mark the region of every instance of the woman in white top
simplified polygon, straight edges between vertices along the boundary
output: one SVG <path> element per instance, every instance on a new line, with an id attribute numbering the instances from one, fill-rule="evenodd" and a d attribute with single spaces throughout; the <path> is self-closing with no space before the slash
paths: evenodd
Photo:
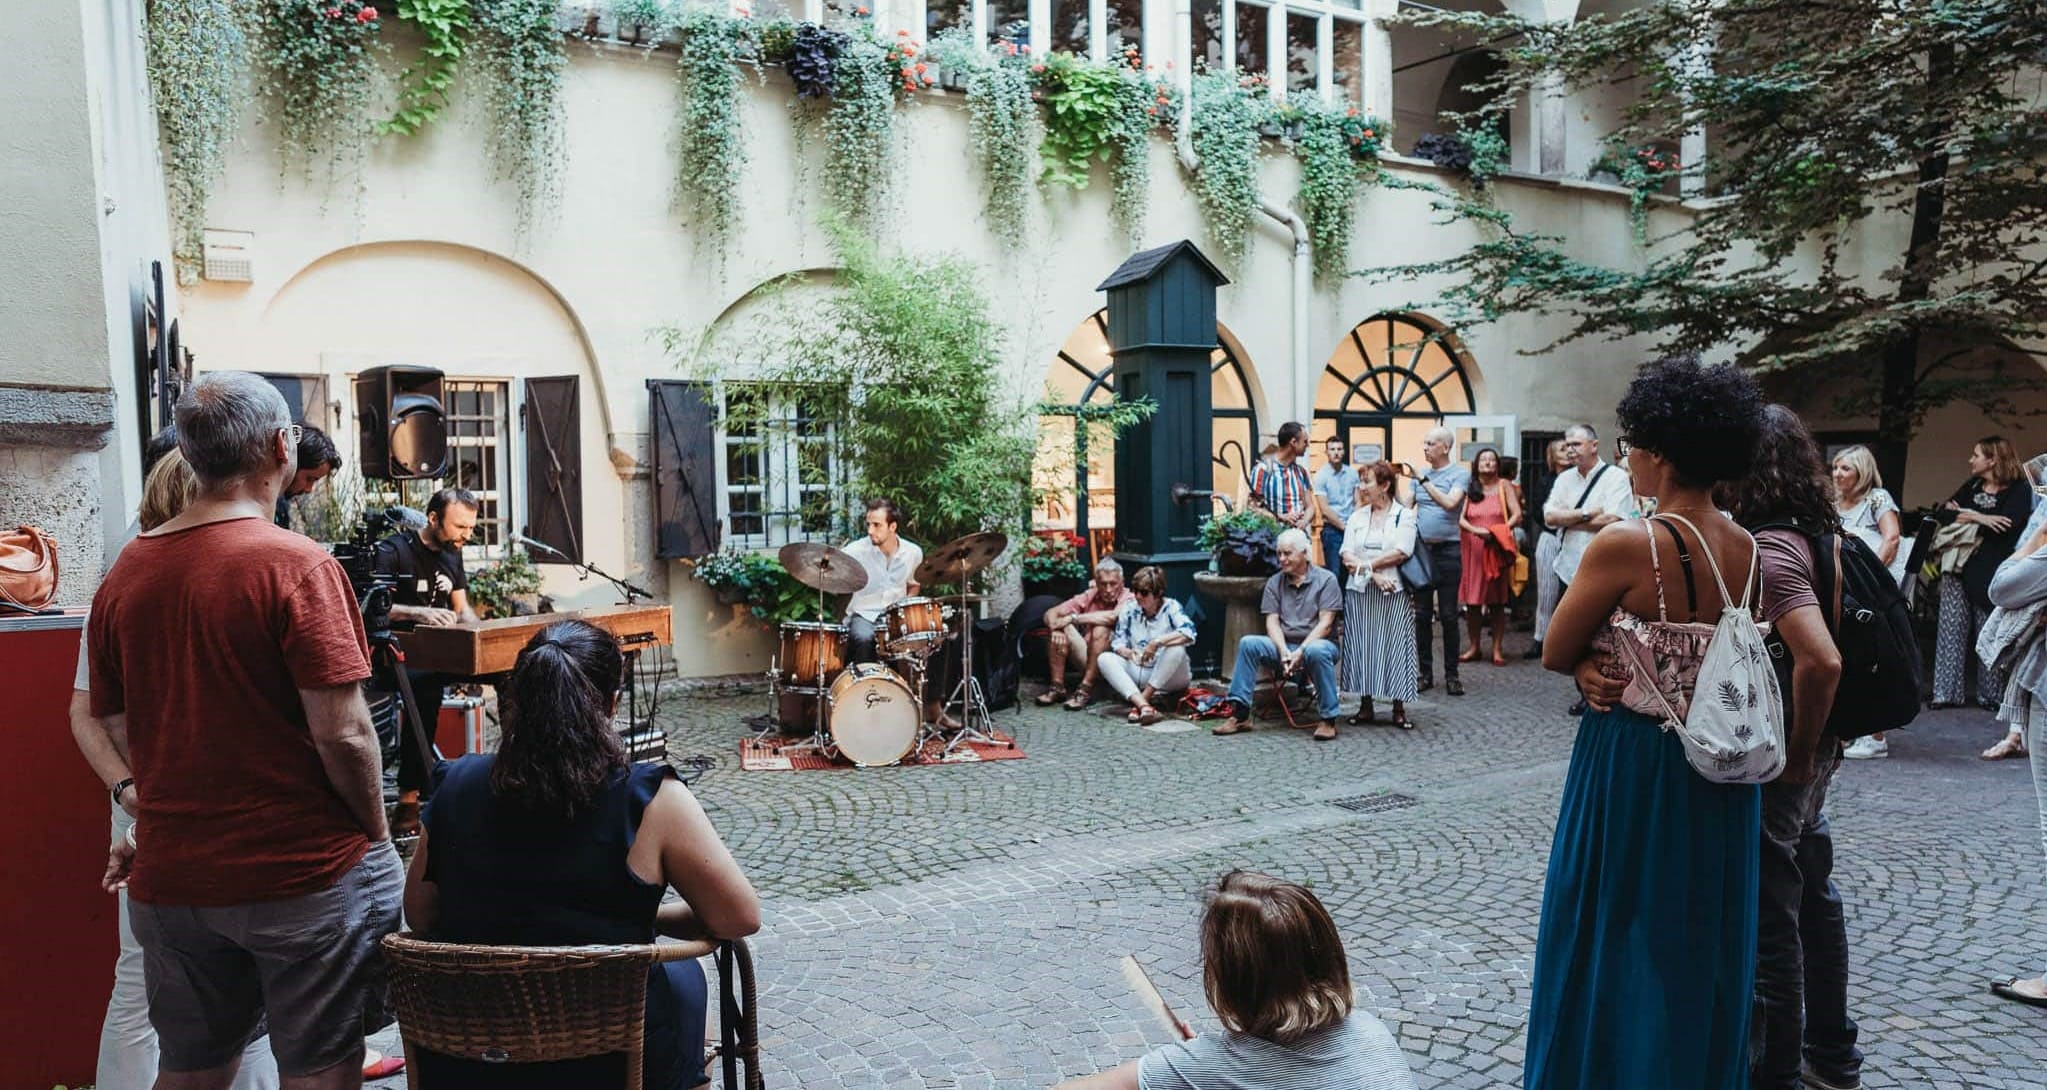
<path id="1" fill-rule="evenodd" d="M 1908 552 L 1901 540 L 1901 517 L 1897 504 L 1883 486 L 1874 454 L 1865 446 L 1854 445 L 1839 452 L 1833 458 L 1831 471 L 1836 490 L 1836 504 L 1844 530 L 1860 538 L 1887 568 L 1893 579 L 1902 584 Z M 1844 758 L 1869 759 L 1889 756 L 1882 731 L 1853 740 L 1843 751 Z"/>
<path id="2" fill-rule="evenodd" d="M 1416 548 L 1415 513 L 1393 500 L 1399 476 L 1391 465 L 1383 460 L 1359 468 L 1356 508 L 1347 522 L 1339 556 L 1349 574 L 1346 584 L 1340 689 L 1363 694 L 1358 711 L 1348 721 L 1355 726 L 1376 722 L 1374 696 L 1392 700 L 1391 724 L 1411 730 L 1404 704 L 1418 696 L 1417 644 L 1409 597 L 1398 568 Z"/>
<path id="3" fill-rule="evenodd" d="M 1840 451 L 1832 461 L 1832 475 L 1836 488 L 1836 504 L 1844 527 L 1864 541 L 1890 571 L 1894 579 L 1902 584 L 1908 551 L 1901 546 L 1901 517 L 1897 503 L 1883 487 L 1876 461 L 1867 446 L 1855 445 Z"/>

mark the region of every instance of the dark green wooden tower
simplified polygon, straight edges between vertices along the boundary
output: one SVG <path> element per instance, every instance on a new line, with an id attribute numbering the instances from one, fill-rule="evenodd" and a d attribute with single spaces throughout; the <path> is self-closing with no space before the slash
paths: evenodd
<path id="1" fill-rule="evenodd" d="M 1207 568 L 1210 557 L 1196 546 L 1199 523 L 1211 506 L 1205 497 L 1178 504 L 1171 497 L 1175 484 L 1202 491 L 1212 488 L 1212 431 L 1211 360 L 1216 347 L 1216 289 L 1229 281 L 1191 242 L 1185 240 L 1132 255 L 1096 289 L 1107 293 L 1107 319 L 1116 395 L 1123 399 L 1152 398 L 1158 405 L 1153 417 L 1121 434 L 1116 447 L 1116 554 L 1130 575 L 1139 565 L 1156 564 L 1167 572 L 1171 597 L 1186 599 L 1194 594 L 1193 573 Z"/>

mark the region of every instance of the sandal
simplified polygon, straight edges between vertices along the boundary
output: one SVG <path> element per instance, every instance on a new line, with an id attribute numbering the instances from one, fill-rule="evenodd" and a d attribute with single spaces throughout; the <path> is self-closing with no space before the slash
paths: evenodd
<path id="1" fill-rule="evenodd" d="M 2003 740 L 1980 753 L 1980 760 L 1991 761 L 2029 756 L 2022 740 L 2016 735 L 2008 735 Z"/>
<path id="2" fill-rule="evenodd" d="M 1163 716 L 1155 707 L 1145 706 L 1140 712 L 1137 722 L 1142 726 L 1148 726 L 1160 722 Z"/>
<path id="3" fill-rule="evenodd" d="M 1314 740 L 1319 742 L 1335 740 L 1338 736 L 1338 732 L 1334 723 L 1329 720 L 1323 720 L 1315 729 L 1311 736 Z"/>
<path id="4" fill-rule="evenodd" d="M 1346 720 L 1349 725 L 1358 726 L 1376 723 L 1376 711 L 1370 698 L 1365 698 L 1361 703 L 1358 711 Z"/>
<path id="5" fill-rule="evenodd" d="M 1499 650 L 1495 649 L 1491 659 L 1492 666 L 1503 667 L 1508 664 L 1507 659 L 1501 654 Z"/>
<path id="6" fill-rule="evenodd" d="M 1993 981 L 1990 985 L 1990 991 L 1997 996 L 2037 1007 L 2047 1008 L 2047 997 L 2037 996 L 2018 991 L 2014 988 L 2020 978 L 2012 977 L 2003 980 Z"/>
<path id="7" fill-rule="evenodd" d="M 1404 706 L 1396 702 L 1392 717 L 1389 722 L 1400 729 L 1411 731 L 1415 729 L 1414 724 L 1409 720 Z"/>
<path id="8" fill-rule="evenodd" d="M 1066 710 L 1073 711 L 1083 710 L 1093 702 L 1090 692 L 1085 689 L 1076 689 L 1068 700 L 1063 705 Z"/>
<path id="9" fill-rule="evenodd" d="M 1241 721 L 1232 717 L 1210 730 L 1213 736 L 1225 736 L 1250 732 L 1254 729 L 1250 721 Z"/>
<path id="10" fill-rule="evenodd" d="M 1070 693 L 1062 686 L 1054 686 L 1035 697 L 1035 703 L 1041 707 L 1048 707 L 1066 700 Z"/>
<path id="11" fill-rule="evenodd" d="M 1126 720 L 1131 723 L 1140 723 L 1144 710 L 1144 708 L 1134 707 L 1129 710 L 1126 716 Z"/>

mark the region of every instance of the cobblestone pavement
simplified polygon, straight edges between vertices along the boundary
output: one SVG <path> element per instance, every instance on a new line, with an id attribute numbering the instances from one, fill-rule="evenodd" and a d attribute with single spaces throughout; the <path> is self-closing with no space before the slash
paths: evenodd
<path id="1" fill-rule="evenodd" d="M 1573 731 L 1568 680 L 1520 664 L 1466 669 L 1469 697 L 1424 699 L 1411 709 L 1420 729 L 1349 728 L 1327 745 L 1273 722 L 1245 737 L 1149 733 L 1108 715 L 1035 709 L 997 713 L 1028 759 L 980 765 L 792 773 L 739 771 L 735 743 L 765 698 L 673 698 L 664 707 L 673 756 L 716 755 L 696 793 L 765 897 L 766 925 L 755 941 L 767 1074 L 771 1087 L 1035 1088 L 1134 1058 L 1169 1039 L 1124 985 L 1117 959 L 1129 952 L 1146 964 L 1173 1007 L 1202 1030 L 1216 1026 L 1201 997 L 1195 927 L 1203 887 L 1232 866 L 1260 869 L 1313 885 L 1342 927 L 1361 1000 L 1394 1028 L 1424 1088 L 1519 1086 L 1530 966 L 1544 868 Z M 1999 734 L 1984 712 L 1929 712 L 1912 731 L 1893 735 L 1891 759 L 1847 764 L 1830 801 L 1856 964 L 1850 1001 L 1863 1026 L 1867 1087 L 2038 1088 L 2047 1069 L 2047 1013 L 1990 997 L 1989 978 L 2042 970 L 2043 864 L 2030 777 L 2024 762 L 1981 763 L 1974 754 Z M 1362 813 L 1334 803 L 1387 791 L 1415 800 L 1403 807 Z"/>

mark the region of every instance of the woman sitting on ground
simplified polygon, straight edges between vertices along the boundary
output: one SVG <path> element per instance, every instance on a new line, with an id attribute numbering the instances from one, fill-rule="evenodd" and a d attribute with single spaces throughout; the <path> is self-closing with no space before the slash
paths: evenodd
<path id="1" fill-rule="evenodd" d="M 503 732 L 496 755 L 471 755 L 439 766 L 407 882 L 404 910 L 414 931 L 437 942 L 496 945 L 646 944 L 660 934 L 687 940 L 738 938 L 759 929 L 758 897 L 690 792 L 667 765 L 629 763 L 612 722 L 624 671 L 621 651 L 613 636 L 584 621 L 570 620 L 548 625 L 525 646 L 502 692 Z M 693 959 L 657 965 L 649 974 L 643 1076 L 648 1090 L 676 1090 L 704 1084 L 705 977 Z M 624 1072 L 622 1056 L 508 1067 L 423 1053 L 416 1058 L 430 1086 L 616 1086 Z M 671 885 L 682 900 L 662 903 Z"/>
<path id="2" fill-rule="evenodd" d="M 1241 870 L 1224 874 L 1202 920 L 1201 938 L 1205 996 L 1225 1030 L 1166 1046 L 1110 1071 L 1062 1084 L 1060 1090 L 1411 1090 L 1415 1084 L 1404 1055 L 1386 1027 L 1369 1012 L 1353 1009 L 1353 991 L 1340 936 L 1324 905 L 1304 886 Z"/>

